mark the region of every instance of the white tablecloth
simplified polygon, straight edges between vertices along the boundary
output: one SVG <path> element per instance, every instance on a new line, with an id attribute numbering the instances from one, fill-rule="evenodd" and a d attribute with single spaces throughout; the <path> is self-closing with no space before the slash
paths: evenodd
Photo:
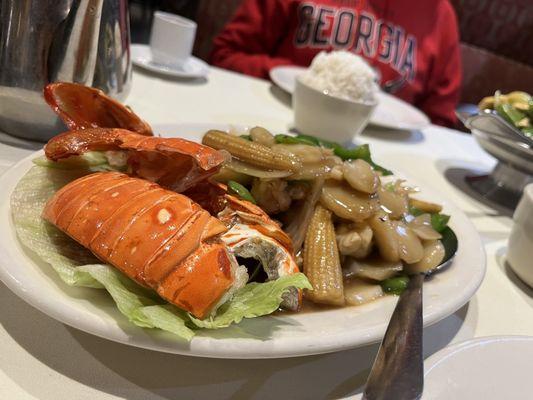
<path id="1" fill-rule="evenodd" d="M 281 360 L 226 360 L 204 359 L 159 353 L 126 346 L 95 337 L 63 325 L 29 306 L 0 283 L 0 399 L 7 399 L 204 399 L 263 399 L 280 398 L 303 399 L 342 398 L 361 391 L 378 345 L 333 354 Z M 360 140 L 370 143 L 376 160 L 393 169 L 398 169 L 439 190 L 458 205 L 472 220 L 484 241 L 488 263 L 487 275 L 480 289 L 468 304 L 451 316 L 426 329 L 424 343 L 426 357 L 451 343 L 474 337 L 500 334 L 533 335 L 533 292 L 518 281 L 505 263 L 504 256 L 512 221 L 472 199 L 451 182 L 460 182 L 465 170 L 490 171 L 495 161 L 481 151 L 470 135 L 434 126 L 412 133 L 367 130 Z M 137 113 L 152 124 L 174 122 L 222 122 L 249 125 L 263 125 L 277 132 L 287 131 L 292 119 L 289 96 L 267 82 L 213 68 L 207 80 L 197 81 L 168 80 L 138 71 L 134 71 L 132 91 L 127 101 Z M 37 145 L 0 135 L 0 170 L 5 169 L 35 149 Z"/>

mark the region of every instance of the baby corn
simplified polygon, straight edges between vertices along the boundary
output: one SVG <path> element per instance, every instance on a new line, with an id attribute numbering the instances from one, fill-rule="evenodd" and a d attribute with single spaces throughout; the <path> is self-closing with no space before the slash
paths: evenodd
<path id="1" fill-rule="evenodd" d="M 303 264 L 305 273 L 313 287 L 312 291 L 306 292 L 306 297 L 315 303 L 319 303 L 335 305 L 343 305 L 345 302 L 344 296 L 343 279 L 335 233 L 330 211 L 318 204 L 311 219 L 306 235 L 304 247 L 304 257 Z"/>
<path id="2" fill-rule="evenodd" d="M 266 146 L 256 142 L 252 142 L 242 138 L 228 134 L 225 132 L 214 130 L 210 130 L 203 137 L 202 143 L 218 150 L 227 150 L 233 156 L 242 161 L 264 168 L 279 170 L 297 171 L 302 167 L 302 163 L 298 158 L 272 151 L 271 149 Z"/>

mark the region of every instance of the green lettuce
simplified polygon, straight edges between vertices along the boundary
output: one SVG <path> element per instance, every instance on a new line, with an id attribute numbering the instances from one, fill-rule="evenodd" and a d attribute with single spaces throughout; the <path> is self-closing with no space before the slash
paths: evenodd
<path id="1" fill-rule="evenodd" d="M 67 170 L 86 170 L 94 172 L 99 171 L 108 171 L 116 169 L 110 166 L 103 152 L 88 152 L 79 156 L 72 156 L 65 159 L 62 159 L 55 162 L 48 160 L 45 156 L 39 157 L 33 160 L 34 164 L 39 166 L 56 169 Z"/>
<path id="2" fill-rule="evenodd" d="M 232 299 L 220 307 L 216 315 L 206 320 L 200 320 L 164 301 L 152 291 L 142 287 L 111 266 L 103 264 L 87 250 L 52 225 L 41 218 L 42 211 L 47 201 L 56 191 L 67 183 L 91 172 L 112 169 L 96 152 L 85 156 L 77 157 L 59 166 L 41 158 L 34 160 L 35 166 L 20 180 L 11 197 L 11 206 L 13 222 L 20 242 L 44 261 L 51 265 L 61 279 L 68 285 L 104 289 L 111 295 L 118 309 L 131 323 L 144 328 L 158 328 L 172 333 L 185 340 L 191 340 L 195 333 L 195 329 L 203 328 L 212 329 L 224 328 L 245 318 L 251 318 L 272 313 L 280 306 L 283 294 L 294 288 L 311 288 L 304 274 L 289 275 L 274 281 L 260 284 L 252 283 L 238 290 Z"/>
<path id="3" fill-rule="evenodd" d="M 291 287 L 296 287 L 302 289 L 311 289 L 312 287 L 304 274 L 298 273 L 279 278 L 276 280 L 263 283 L 250 283 L 236 292 L 232 300 L 221 306 L 214 317 L 200 320 L 190 316 L 193 323 L 197 326 L 203 328 L 216 329 L 226 327 L 234 323 L 238 323 L 244 318 L 251 318 L 269 314 L 275 311 L 281 303 L 283 294 Z"/>

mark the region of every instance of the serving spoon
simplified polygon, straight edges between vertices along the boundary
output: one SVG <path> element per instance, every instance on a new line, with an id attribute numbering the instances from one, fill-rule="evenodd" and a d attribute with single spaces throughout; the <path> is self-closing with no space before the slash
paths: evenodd
<path id="1" fill-rule="evenodd" d="M 424 383 L 423 370 L 423 348 L 422 344 L 423 330 L 423 315 L 422 288 L 424 280 L 434 274 L 448 266 L 458 249 L 457 237 L 451 228 L 447 227 L 442 233 L 442 243 L 445 249 L 445 255 L 443 261 L 436 267 L 428 271 L 411 275 L 407 288 L 400 296 L 390 321 L 368 378 L 362 400 L 412 400 L 419 399 L 422 395 Z"/>

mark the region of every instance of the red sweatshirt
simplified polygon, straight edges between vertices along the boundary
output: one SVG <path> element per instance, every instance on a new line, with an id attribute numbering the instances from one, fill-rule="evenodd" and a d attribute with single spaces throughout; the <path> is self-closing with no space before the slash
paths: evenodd
<path id="1" fill-rule="evenodd" d="M 316 54 L 322 50 L 343 49 L 352 51 L 362 56 L 381 71 L 381 85 L 401 83 L 394 94 L 418 107 L 428 114 L 434 123 L 451 126 L 456 120 L 454 113 L 460 94 L 461 72 L 457 23 L 454 11 L 447 0 L 320 0 L 312 1 L 290 0 L 245 0 L 234 17 L 215 40 L 211 61 L 214 65 L 262 78 L 268 78 L 269 69 L 279 65 L 293 65 L 308 66 Z"/>

